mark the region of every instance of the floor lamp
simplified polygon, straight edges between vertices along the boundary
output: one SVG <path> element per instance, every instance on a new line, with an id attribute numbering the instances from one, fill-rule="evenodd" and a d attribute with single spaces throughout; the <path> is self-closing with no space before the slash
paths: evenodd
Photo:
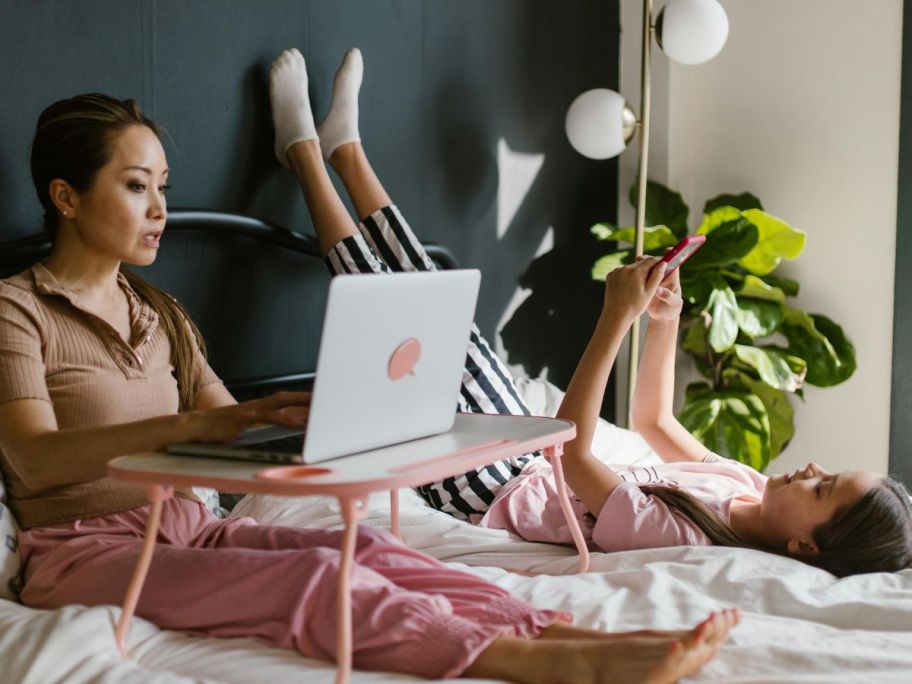
<path id="1" fill-rule="evenodd" d="M 601 160 L 615 157 L 622 152 L 639 129 L 639 142 L 635 236 L 635 256 L 643 254 L 649 138 L 651 52 L 653 35 L 669 58 L 678 63 L 692 65 L 708 61 L 720 52 L 728 36 L 728 19 L 718 0 L 669 0 L 653 19 L 652 0 L 643 0 L 643 28 L 640 77 L 641 97 L 639 117 L 632 111 L 619 93 L 602 88 L 586 91 L 575 99 L 568 110 L 565 123 L 568 139 L 576 151 L 589 158 Z M 630 332 L 627 387 L 627 425 L 631 425 L 630 414 L 636 381 L 639 351 L 639 320 L 635 320 Z"/>

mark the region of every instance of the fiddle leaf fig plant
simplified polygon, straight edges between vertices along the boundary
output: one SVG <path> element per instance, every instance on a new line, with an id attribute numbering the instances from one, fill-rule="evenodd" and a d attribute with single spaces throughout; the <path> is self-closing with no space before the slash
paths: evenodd
<path id="1" fill-rule="evenodd" d="M 679 420 L 692 434 L 713 451 L 762 470 L 783 451 L 796 432 L 790 394 L 803 398 L 804 383 L 827 388 L 845 381 L 856 371 L 855 349 L 839 325 L 823 315 L 806 313 L 789 302 L 800 290 L 798 281 L 773 274 L 784 259 L 796 259 L 804 250 L 806 234 L 765 211 L 759 199 L 750 193 L 720 195 L 705 203 L 702 221 L 695 232 L 707 236 L 703 247 L 681 266 L 683 305 L 680 344 L 705 380 L 688 385 Z M 686 235 L 689 210 L 681 195 L 651 180 L 647 185 L 644 252 L 659 256 Z M 632 246 L 613 250 L 596 261 L 592 268 L 592 278 L 602 281 L 612 270 L 635 260 Z M 635 229 L 601 222 L 590 229 L 598 239 L 622 245 L 633 245 Z M 632 187 L 628 199 L 636 206 L 636 185 Z"/>

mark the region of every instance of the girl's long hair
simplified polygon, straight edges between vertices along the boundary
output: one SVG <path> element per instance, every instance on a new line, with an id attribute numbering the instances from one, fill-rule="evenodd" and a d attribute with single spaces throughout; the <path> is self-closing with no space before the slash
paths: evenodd
<path id="1" fill-rule="evenodd" d="M 99 171 L 111 158 L 113 144 L 118 134 L 130 126 L 140 125 L 148 128 L 161 138 L 158 126 L 144 115 L 134 99 L 119 100 L 99 93 L 90 93 L 55 102 L 44 110 L 39 117 L 31 151 L 31 172 L 38 198 L 44 210 L 43 225 L 52 243 L 56 240 L 60 215 L 50 196 L 49 185 L 53 179 L 63 179 L 78 193 L 84 193 L 91 188 Z M 159 316 L 159 322 L 170 343 L 172 363 L 178 386 L 180 411 L 192 409 L 200 379 L 200 369 L 194 370 L 195 345 L 206 358 L 206 347 L 202 335 L 186 311 L 173 297 L 139 277 L 121 264 L 120 271 L 134 290 Z"/>
<path id="2" fill-rule="evenodd" d="M 884 477 L 879 483 L 852 504 L 837 512 L 830 520 L 813 529 L 813 539 L 819 549 L 818 553 L 791 554 L 783 550 L 759 546 L 750 542 L 740 535 L 702 502 L 690 494 L 678 488 L 663 486 L 641 486 L 642 491 L 655 497 L 696 524 L 715 545 L 753 548 L 788 556 L 828 571 L 839 577 L 872 572 L 894 572 L 912 567 L 912 499 L 902 484 Z"/>

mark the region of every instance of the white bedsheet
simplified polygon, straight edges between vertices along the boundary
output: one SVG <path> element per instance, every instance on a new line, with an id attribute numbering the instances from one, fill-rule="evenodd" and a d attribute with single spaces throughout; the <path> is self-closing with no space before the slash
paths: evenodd
<path id="1" fill-rule="evenodd" d="M 682 547 L 610 554 L 593 553 L 590 573 L 575 576 L 576 555 L 573 549 L 524 542 L 504 531 L 474 528 L 428 508 L 414 492 L 400 491 L 402 536 L 412 547 L 485 577 L 537 606 L 572 611 L 579 625 L 609 630 L 626 630 L 646 628 L 678 629 L 695 623 L 714 609 L 735 606 L 741 609 L 743 620 L 716 660 L 693 681 L 744 682 L 912 682 L 912 572 L 859 576 L 838 580 L 825 572 L 785 558 L 750 550 L 709 547 Z M 335 527 L 339 520 L 335 502 L 323 499 L 285 501 L 270 497 L 250 497 L 242 502 L 239 511 L 268 524 L 306 524 L 316 527 Z M 388 497 L 378 494 L 371 498 L 366 524 L 388 525 Z M 500 567 L 548 574 L 530 578 L 507 572 Z"/>
<path id="2" fill-rule="evenodd" d="M 411 546 L 490 580 L 537 606 L 572 611 L 579 625 L 610 630 L 653 628 L 675 629 L 692 625 L 715 608 L 738 606 L 744 619 L 717 658 L 693 682 L 912 682 L 912 570 L 892 575 L 869 575 L 837 580 L 826 573 L 787 559 L 748 550 L 705 547 L 661 549 L 613 554 L 593 554 L 590 574 L 573 575 L 577 559 L 573 549 L 524 542 L 503 531 L 475 528 L 427 507 L 413 491 L 401 490 L 402 536 Z M 130 639 L 135 661 L 121 661 L 114 645 L 112 625 L 119 611 L 115 608 L 68 607 L 57 611 L 38 611 L 0 600 L 0 659 L 3 681 L 48 684 L 55 681 L 80 683 L 139 682 L 168 683 L 333 682 L 334 667 L 246 639 L 218 640 L 162 631 L 142 620 L 135 621 Z M 339 512 L 333 500 L 249 497 L 240 504 L 235 514 L 253 516 L 263 523 L 338 528 Z M 645 462 L 654 457 L 635 434 L 602 426 L 602 444 L 615 461 Z M 372 496 L 366 525 L 389 525 L 387 495 Z M 352 682 L 415 681 L 400 675 L 355 672 Z M 507 572 L 501 567 L 550 574 L 527 577 Z"/>

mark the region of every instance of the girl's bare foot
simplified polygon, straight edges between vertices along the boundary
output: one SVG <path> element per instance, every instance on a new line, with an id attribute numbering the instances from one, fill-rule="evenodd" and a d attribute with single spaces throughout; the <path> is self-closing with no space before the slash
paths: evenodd
<path id="1" fill-rule="evenodd" d="M 466 671 L 464 676 L 498 678 L 528 684 L 661 684 L 674 682 L 698 671 L 714 657 L 738 619 L 737 611 L 723 611 L 710 617 L 681 638 L 666 637 L 658 633 L 650 633 L 645 636 L 616 635 L 610 639 L 581 638 L 577 639 L 549 638 L 530 640 L 503 637 L 492 643 Z"/>

